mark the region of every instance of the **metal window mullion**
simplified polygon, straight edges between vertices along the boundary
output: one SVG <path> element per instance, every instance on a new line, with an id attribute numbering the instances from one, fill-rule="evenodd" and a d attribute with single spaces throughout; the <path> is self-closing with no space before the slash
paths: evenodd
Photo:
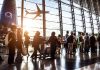
<path id="1" fill-rule="evenodd" d="M 58 0 L 58 4 L 59 16 L 60 28 L 60 33 L 62 37 L 63 35 L 63 29 L 62 16 L 62 11 L 61 0 Z"/>
<path id="2" fill-rule="evenodd" d="M 76 30 L 75 19 L 74 8 L 73 4 L 73 0 L 70 0 L 71 8 L 72 18 L 73 30 L 76 34 Z"/>
<path id="3" fill-rule="evenodd" d="M 85 18 L 83 6 L 83 0 L 80 0 L 81 12 L 82 16 L 83 26 L 84 33 L 86 33 L 86 27 Z"/>
<path id="4" fill-rule="evenodd" d="M 88 6 L 90 19 L 91 27 L 92 33 L 94 33 L 94 27 L 93 23 L 92 12 L 91 8 L 92 4 L 91 6 L 91 0 L 88 0 Z"/>
<path id="5" fill-rule="evenodd" d="M 98 32 L 100 32 L 100 27 L 99 20 L 99 16 L 100 15 L 96 14 L 96 18 L 98 27 Z"/>
<path id="6" fill-rule="evenodd" d="M 98 2 L 99 4 L 98 0 L 96 0 L 97 9 L 96 14 L 96 18 L 98 27 L 98 31 L 100 34 L 100 26 L 99 15 L 99 6 Z"/>

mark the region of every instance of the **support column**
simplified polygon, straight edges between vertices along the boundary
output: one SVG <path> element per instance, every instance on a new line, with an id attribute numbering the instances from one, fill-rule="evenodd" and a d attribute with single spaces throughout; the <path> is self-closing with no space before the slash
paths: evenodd
<path id="1" fill-rule="evenodd" d="M 92 11 L 93 5 L 91 4 L 93 4 L 91 0 L 89 0 L 87 1 L 89 12 L 90 20 L 92 33 L 94 33 L 94 28 L 92 15 Z"/>
<path id="2" fill-rule="evenodd" d="M 83 28 L 84 33 L 86 33 L 86 27 L 85 18 L 83 6 L 84 3 L 82 2 L 85 0 L 80 0 L 81 12 L 82 16 Z"/>
<path id="3" fill-rule="evenodd" d="M 46 36 L 46 23 L 45 19 L 46 21 L 45 16 L 45 0 L 42 0 L 42 4 L 43 12 L 43 33 L 44 39 Z"/>
<path id="4" fill-rule="evenodd" d="M 70 0 L 71 10 L 72 16 L 72 20 L 73 28 L 73 32 L 77 33 L 76 32 L 75 18 L 74 9 L 73 0 Z"/>
<path id="5" fill-rule="evenodd" d="M 99 4 L 98 0 L 94 0 L 94 5 L 96 17 L 98 28 L 98 33 L 100 33 L 100 29 L 99 16 L 99 6 L 98 2 Z"/>
<path id="6" fill-rule="evenodd" d="M 58 6 L 59 12 L 59 16 L 60 28 L 60 33 L 62 37 L 63 35 L 63 29 L 62 16 L 62 11 L 61 0 L 58 0 Z"/>

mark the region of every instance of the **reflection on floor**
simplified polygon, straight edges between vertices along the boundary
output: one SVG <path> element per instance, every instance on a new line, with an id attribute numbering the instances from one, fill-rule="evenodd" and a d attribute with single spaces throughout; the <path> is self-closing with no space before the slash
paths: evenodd
<path id="1" fill-rule="evenodd" d="M 23 56 L 22 62 L 15 62 L 15 65 L 8 65 L 7 63 L 7 59 L 8 55 L 4 54 L 6 53 L 1 54 L 2 58 L 4 58 L 4 61 L 0 63 L 0 70 L 100 70 L 100 57 L 99 53 L 100 54 L 98 50 L 97 53 L 90 54 L 92 53 L 89 52 L 88 54 L 80 53 L 79 53 L 77 49 L 77 53 L 75 55 L 71 55 L 65 54 L 65 49 L 63 48 L 61 49 L 61 53 L 60 55 L 56 55 L 56 58 L 52 60 L 49 58 L 43 59 L 37 58 L 36 60 L 31 58 L 29 55 L 29 57 L 27 56 Z M 29 47 L 30 50 L 29 53 L 31 56 L 33 49 L 32 51 L 32 47 Z"/>

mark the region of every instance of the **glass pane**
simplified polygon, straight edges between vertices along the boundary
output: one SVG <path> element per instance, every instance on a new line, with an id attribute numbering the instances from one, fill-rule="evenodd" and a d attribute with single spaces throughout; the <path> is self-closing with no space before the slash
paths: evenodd
<path id="1" fill-rule="evenodd" d="M 42 3 L 42 0 L 27 0 L 29 1 L 37 3 Z"/>
<path id="2" fill-rule="evenodd" d="M 63 11 L 62 10 L 62 15 L 63 17 L 72 18 L 72 17 L 71 13 Z"/>
<path id="3" fill-rule="evenodd" d="M 95 24 L 94 23 L 94 28 L 98 28 L 99 27 Z"/>
<path id="4" fill-rule="evenodd" d="M 94 29 L 94 33 L 98 33 L 98 29 Z"/>
<path id="5" fill-rule="evenodd" d="M 74 8 L 75 15 L 76 14 L 80 14 L 81 16 L 81 10 L 77 8 Z"/>
<path id="6" fill-rule="evenodd" d="M 76 31 L 79 32 L 83 32 L 83 27 L 76 26 Z"/>
<path id="7" fill-rule="evenodd" d="M 62 11 L 66 11 L 71 12 L 71 7 L 68 5 L 62 5 Z"/>
<path id="8" fill-rule="evenodd" d="M 72 25 L 63 24 L 63 30 L 65 31 L 70 30 L 68 31 L 72 31 L 73 27 Z"/>
<path id="9" fill-rule="evenodd" d="M 94 14 L 92 14 L 93 19 L 96 19 L 96 15 Z"/>
<path id="10" fill-rule="evenodd" d="M 70 1 L 66 0 L 60 0 L 68 4 L 70 4 Z"/>
<path id="11" fill-rule="evenodd" d="M 72 19 L 67 18 L 63 18 L 63 23 L 66 24 L 72 24 Z"/>
<path id="12" fill-rule="evenodd" d="M 85 22 L 90 22 L 90 18 L 85 17 Z"/>
<path id="13" fill-rule="evenodd" d="M 72 18 L 72 17 L 71 13 L 63 11 L 62 12 L 62 16 L 66 18 L 67 17 L 68 18 Z"/>
<path id="14" fill-rule="evenodd" d="M 16 7 L 20 7 L 21 5 L 21 0 L 16 0 Z M 0 2 L 1 2 L 1 1 L 0 0 Z"/>
<path id="15" fill-rule="evenodd" d="M 90 23 L 86 23 L 86 27 L 91 27 L 91 24 Z"/>
<path id="16" fill-rule="evenodd" d="M 93 20 L 93 23 L 96 24 L 97 24 L 97 20 Z"/>
<path id="17" fill-rule="evenodd" d="M 84 12 L 85 17 L 89 17 L 89 12 L 85 11 Z"/>
<path id="18" fill-rule="evenodd" d="M 84 26 L 83 25 L 82 21 L 75 20 L 76 25 L 80 26 Z"/>
<path id="19" fill-rule="evenodd" d="M 59 23 L 47 22 L 46 26 L 48 27 L 46 28 L 53 29 L 59 29 Z"/>
<path id="20" fill-rule="evenodd" d="M 4 0 L 0 0 L 0 4 L 2 4 Z"/>
<path id="21" fill-rule="evenodd" d="M 59 22 L 59 17 L 54 15 L 47 14 L 46 16 L 46 20 L 49 21 Z"/>
<path id="22" fill-rule="evenodd" d="M 50 12 L 46 14 L 53 14 L 58 15 L 58 10 L 53 8 L 47 7 L 46 6 L 46 10 Z"/>
<path id="23" fill-rule="evenodd" d="M 75 13 L 75 19 L 80 20 L 82 20 L 82 16 L 80 15 L 76 15 Z"/>
<path id="24" fill-rule="evenodd" d="M 92 32 L 91 28 L 86 28 L 86 32 L 88 33 L 92 33 Z"/>

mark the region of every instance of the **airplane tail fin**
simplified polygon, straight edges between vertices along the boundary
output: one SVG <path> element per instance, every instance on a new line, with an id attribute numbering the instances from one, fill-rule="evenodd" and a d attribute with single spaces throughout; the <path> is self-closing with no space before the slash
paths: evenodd
<path id="1" fill-rule="evenodd" d="M 0 18 L 1 16 L 0 20 L 0 24 L 8 27 L 12 25 L 13 24 L 17 25 L 15 24 L 17 24 L 17 20 L 16 17 L 17 17 L 16 10 L 16 1 L 14 0 L 4 0 L 3 3 L 1 10 L 1 13 Z"/>
<path id="2" fill-rule="evenodd" d="M 37 11 L 40 12 L 41 12 L 41 11 L 38 5 L 36 3 Z"/>

